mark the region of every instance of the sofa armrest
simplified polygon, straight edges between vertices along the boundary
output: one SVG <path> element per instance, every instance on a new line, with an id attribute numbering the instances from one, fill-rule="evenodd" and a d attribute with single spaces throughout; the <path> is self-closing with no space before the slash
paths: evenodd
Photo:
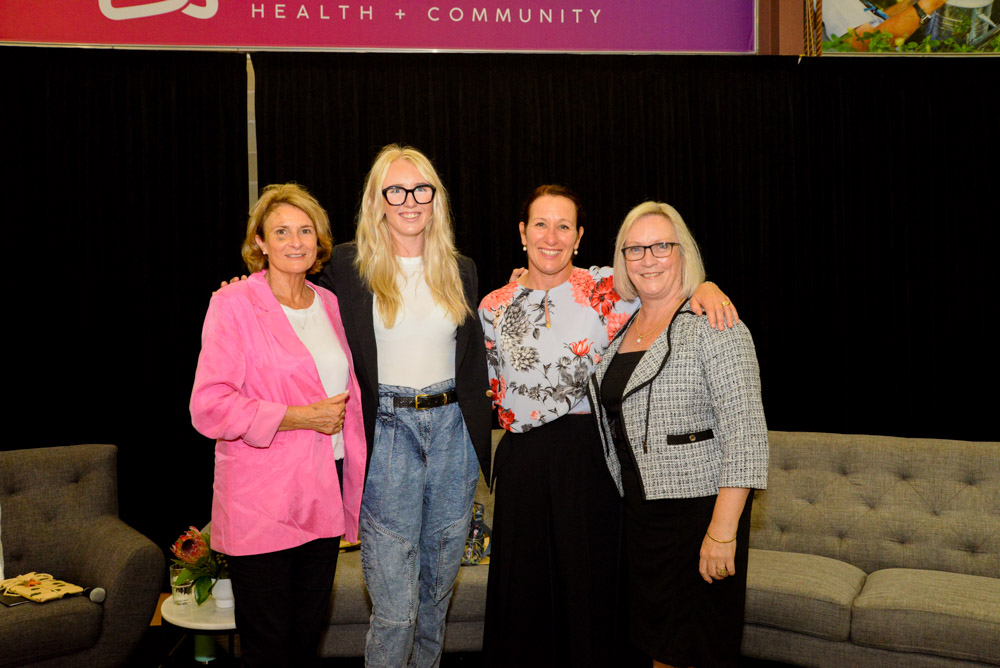
<path id="1" fill-rule="evenodd" d="M 106 599 L 103 604 L 103 628 L 99 642 L 87 652 L 100 657 L 103 665 L 116 665 L 124 662 L 139 643 L 155 611 L 165 571 L 165 562 L 162 550 L 147 538 L 114 516 L 101 516 L 86 524 L 80 526 L 73 540 L 73 558 L 66 579 L 85 587 L 103 587 L 106 591 Z"/>

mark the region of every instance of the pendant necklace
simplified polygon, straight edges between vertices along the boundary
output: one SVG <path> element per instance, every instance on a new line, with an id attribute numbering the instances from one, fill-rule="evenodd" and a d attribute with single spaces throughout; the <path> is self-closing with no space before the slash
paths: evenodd
<path id="1" fill-rule="evenodd" d="M 670 313 L 667 316 L 651 329 L 644 333 L 639 331 L 638 322 L 638 316 L 636 322 L 636 332 L 637 336 L 636 343 L 641 343 L 643 337 L 647 336 L 653 333 L 661 328 L 664 323 L 674 314 Z"/>

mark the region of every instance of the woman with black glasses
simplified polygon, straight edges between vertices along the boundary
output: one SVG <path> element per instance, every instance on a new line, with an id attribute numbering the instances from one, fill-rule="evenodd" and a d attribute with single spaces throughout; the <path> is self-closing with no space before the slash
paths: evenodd
<path id="1" fill-rule="evenodd" d="M 632 209 L 621 226 L 615 247 L 614 278 L 621 299 L 642 302 L 638 311 L 614 336 L 588 385 L 588 397 L 598 419 L 605 462 L 625 502 L 624 540 L 630 639 L 659 666 L 736 667 L 739 662 L 743 625 L 752 491 L 767 486 L 768 444 L 754 343 L 744 324 L 718 332 L 691 311 L 691 296 L 705 276 L 699 249 L 678 211 L 664 203 L 646 202 Z"/>
<path id="2" fill-rule="evenodd" d="M 455 251 L 447 193 L 429 159 L 411 146 L 388 145 L 378 154 L 368 175 L 358 217 L 355 242 L 337 246 L 319 282 L 338 294 L 358 377 L 369 458 L 360 522 L 363 572 L 374 607 L 365 650 L 366 666 L 435 666 L 440 661 L 447 609 L 462 557 L 480 465 L 488 477 L 490 462 L 490 405 L 482 329 L 476 316 L 477 276 L 474 262 Z"/>
<path id="3" fill-rule="evenodd" d="M 620 655 L 617 564 L 621 503 L 605 465 L 586 393 L 587 380 L 611 340 L 639 305 L 620 299 L 610 267 L 577 268 L 572 262 L 584 234 L 578 197 L 565 186 L 547 185 L 536 188 L 523 206 L 519 229 L 528 264 L 527 272 L 487 296 L 480 305 L 493 393 L 501 426 L 507 431 L 495 454 L 495 505 L 483 652 L 489 666 L 618 666 Z M 737 319 L 736 310 L 716 286 L 707 283 L 697 295 L 721 328 Z"/>

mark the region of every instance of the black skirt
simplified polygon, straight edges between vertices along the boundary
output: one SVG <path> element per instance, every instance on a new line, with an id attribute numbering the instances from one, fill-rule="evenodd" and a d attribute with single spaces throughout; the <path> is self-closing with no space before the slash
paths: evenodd
<path id="1" fill-rule="evenodd" d="M 738 525 L 735 561 L 736 574 L 709 584 L 703 580 L 698 570 L 701 546 L 715 506 L 716 496 L 642 501 L 637 477 L 629 461 L 622 472 L 625 495 L 625 560 L 629 617 L 629 635 L 632 642 L 653 659 L 675 666 L 718 667 L 738 665 L 743 630 L 750 517 L 753 494 L 749 495 Z"/>
<path id="2" fill-rule="evenodd" d="M 601 668 L 618 664 L 625 643 L 622 625 L 620 543 L 621 501 L 606 465 L 592 415 L 568 415 L 522 434 L 506 433 L 498 447 L 493 467 L 496 473 L 494 521 L 487 592 L 483 657 L 486 665 L 518 668 L 566 665 Z"/>

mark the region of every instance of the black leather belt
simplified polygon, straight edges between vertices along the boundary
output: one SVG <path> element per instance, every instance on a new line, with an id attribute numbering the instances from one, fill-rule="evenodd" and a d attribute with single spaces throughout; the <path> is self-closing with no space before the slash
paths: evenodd
<path id="1" fill-rule="evenodd" d="M 455 390 L 451 390 L 440 394 L 436 394 L 432 395 L 422 394 L 411 397 L 393 397 L 393 403 L 395 408 L 410 408 L 420 410 L 434 408 L 446 405 L 457 401 L 457 394 Z"/>
<path id="2" fill-rule="evenodd" d="M 709 439 L 714 436 L 713 430 L 709 429 L 700 432 L 676 435 L 667 435 L 667 443 L 670 445 L 677 445 L 696 442 Z"/>

